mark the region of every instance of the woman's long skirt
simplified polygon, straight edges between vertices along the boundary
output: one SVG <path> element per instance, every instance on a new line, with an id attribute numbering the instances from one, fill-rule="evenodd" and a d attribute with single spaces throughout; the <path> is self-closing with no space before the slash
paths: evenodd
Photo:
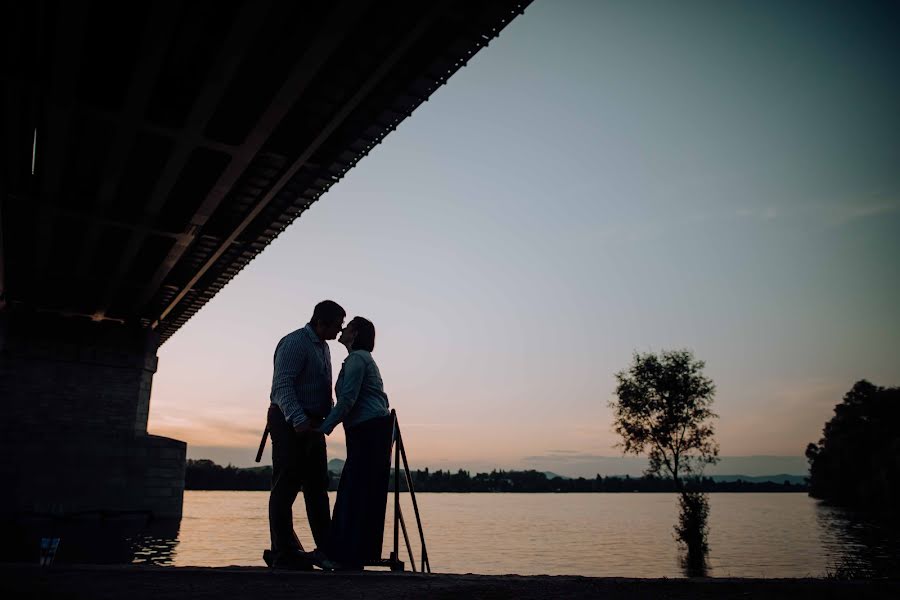
<path id="1" fill-rule="evenodd" d="M 391 416 L 372 418 L 352 428 L 346 428 L 347 458 L 342 471 L 332 518 L 332 542 L 328 553 L 329 557 L 349 567 L 361 567 L 367 562 L 381 558 L 388 488 L 389 484 L 393 420 Z"/>

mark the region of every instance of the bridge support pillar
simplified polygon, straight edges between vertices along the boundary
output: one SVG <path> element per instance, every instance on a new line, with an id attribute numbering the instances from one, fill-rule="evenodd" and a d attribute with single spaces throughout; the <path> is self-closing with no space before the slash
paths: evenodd
<path id="1" fill-rule="evenodd" d="M 4 516 L 35 514 L 61 515 L 86 512 L 147 511 L 160 518 L 179 518 L 182 512 L 186 443 L 146 433 L 152 378 L 156 370 L 158 339 L 149 329 L 8 309 L 0 312 L 0 456 L 0 479 L 7 491 L 0 495 L 0 511 Z"/>

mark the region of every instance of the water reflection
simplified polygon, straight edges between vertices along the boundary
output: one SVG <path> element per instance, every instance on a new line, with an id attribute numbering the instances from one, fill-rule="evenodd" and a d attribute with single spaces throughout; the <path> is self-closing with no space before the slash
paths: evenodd
<path id="1" fill-rule="evenodd" d="M 706 551 L 689 548 L 687 550 L 680 553 L 679 559 L 682 571 L 687 578 L 703 577 L 709 577 L 709 564 L 707 559 L 708 553 Z"/>
<path id="2" fill-rule="evenodd" d="M 682 547 L 682 552 L 680 558 L 681 567 L 686 577 L 708 577 L 709 570 L 707 558 L 709 553 L 708 537 L 709 531 L 708 519 L 709 515 L 709 499 L 706 493 L 695 491 L 684 491 L 679 496 L 679 510 L 678 521 L 675 526 L 676 537 Z"/>
<path id="3" fill-rule="evenodd" d="M 181 522 L 180 520 L 153 521 L 143 530 L 129 540 L 133 554 L 132 562 L 136 564 L 155 565 L 173 565 L 177 546 L 179 542 L 178 538 Z"/>
<path id="4" fill-rule="evenodd" d="M 800 494 L 711 494 L 709 500 L 709 556 L 689 554 L 686 546 L 680 554 L 672 527 L 679 517 L 677 496 L 667 494 L 422 494 L 419 501 L 424 517 L 430 558 L 437 572 L 464 572 L 639 577 L 823 577 L 829 572 L 838 577 L 900 577 L 900 533 L 897 528 L 850 511 L 824 505 Z M 182 521 L 155 521 L 136 515 L 115 518 L 84 515 L 66 520 L 33 519 L 11 531 L 0 526 L 0 560 L 38 563 L 41 537 L 61 537 L 56 563 L 137 563 L 147 565 L 195 566 L 262 565 L 261 550 L 268 547 L 267 492 L 189 492 L 185 494 L 185 512 Z M 297 529 L 304 545 L 313 545 L 300 503 L 295 512 Z M 389 552 L 392 522 L 387 524 L 384 552 Z M 402 498 L 404 512 L 412 515 L 412 505 Z M 414 535 L 413 551 L 419 557 L 419 549 Z"/>
<path id="5" fill-rule="evenodd" d="M 828 566 L 829 575 L 840 578 L 895 578 L 900 576 L 900 527 L 897 522 L 860 512 L 819 503 L 817 513 L 817 521 L 823 534 L 823 544 L 832 564 Z"/>
<path id="6" fill-rule="evenodd" d="M 2 560 L 15 562 L 38 563 L 42 538 L 59 538 L 59 543 L 53 564 L 123 564 L 136 563 L 161 565 L 172 564 L 178 540 L 180 520 L 153 520 L 145 513 L 136 513 L 120 515 L 106 515 L 99 513 L 87 513 L 79 515 L 59 516 L 42 515 L 21 517 L 3 524 L 3 547 Z"/>

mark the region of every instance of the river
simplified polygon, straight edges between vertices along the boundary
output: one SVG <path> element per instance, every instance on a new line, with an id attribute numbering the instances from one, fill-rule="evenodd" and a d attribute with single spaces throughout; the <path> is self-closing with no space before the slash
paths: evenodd
<path id="1" fill-rule="evenodd" d="M 683 556 L 672 532 L 677 516 L 677 497 L 673 494 L 480 494 L 424 493 L 417 495 L 431 567 L 434 572 L 497 574 L 536 574 L 637 577 L 684 577 Z M 896 576 L 900 543 L 878 526 L 841 509 L 827 506 L 803 494 L 715 493 L 710 495 L 708 575 L 718 577 L 816 577 L 845 572 L 875 576 Z M 267 492 L 239 492 L 187 491 L 184 502 L 184 516 L 180 523 L 161 532 L 158 528 L 131 539 L 135 562 L 181 566 L 263 565 L 262 552 L 268 545 Z M 296 530 L 307 550 L 313 546 L 300 499 L 295 506 Z M 413 552 L 417 562 L 421 556 L 411 503 L 404 495 L 402 505 L 413 542 Z M 392 548 L 392 505 L 389 501 L 383 556 Z M 401 556 L 408 559 L 401 535 Z"/>

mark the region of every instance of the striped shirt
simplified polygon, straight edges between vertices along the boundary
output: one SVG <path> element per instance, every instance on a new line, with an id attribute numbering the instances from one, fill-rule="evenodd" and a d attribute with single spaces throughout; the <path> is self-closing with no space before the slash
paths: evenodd
<path id="1" fill-rule="evenodd" d="M 287 422 L 297 426 L 307 421 L 308 417 L 323 418 L 328 415 L 333 405 L 331 384 L 332 374 L 330 351 L 326 342 L 319 339 L 310 324 L 287 335 L 280 340 L 275 350 L 273 377 L 270 400 L 280 408 Z"/>

